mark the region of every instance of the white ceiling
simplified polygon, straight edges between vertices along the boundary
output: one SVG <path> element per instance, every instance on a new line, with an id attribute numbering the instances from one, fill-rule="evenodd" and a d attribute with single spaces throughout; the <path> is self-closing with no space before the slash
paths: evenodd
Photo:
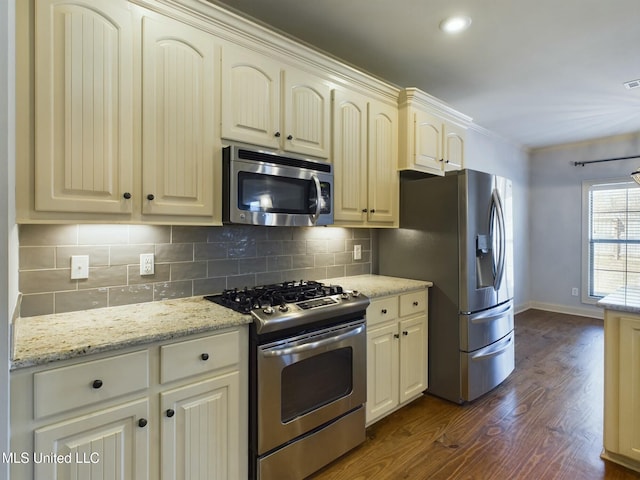
<path id="1" fill-rule="evenodd" d="M 640 78 L 640 0 L 223 0 L 209 0 L 231 8 L 401 87 L 418 87 L 473 118 L 476 123 L 524 146 L 532 148 L 640 131 L 640 88 L 628 91 L 622 83 Z M 448 36 L 438 29 L 440 21 L 451 14 L 464 14 L 472 18 L 471 28 L 457 36 Z"/>

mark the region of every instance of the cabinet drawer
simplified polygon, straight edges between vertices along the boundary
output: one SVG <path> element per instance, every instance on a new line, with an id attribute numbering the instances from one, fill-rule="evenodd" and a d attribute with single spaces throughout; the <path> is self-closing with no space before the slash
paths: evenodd
<path id="1" fill-rule="evenodd" d="M 81 407 L 147 388 L 149 386 L 148 365 L 148 352 L 146 350 L 137 352 L 60 368 L 34 374 L 34 401 L 35 417 L 38 418 Z"/>
<path id="2" fill-rule="evenodd" d="M 161 346 L 161 382 L 164 383 L 191 376 L 204 373 L 238 363 L 240 355 L 239 335 L 238 330 L 188 341 Z"/>
<path id="3" fill-rule="evenodd" d="M 400 296 L 400 316 L 406 316 L 419 313 L 424 313 L 427 308 L 427 290 L 420 290 L 420 291 L 404 294 Z"/>
<path id="4" fill-rule="evenodd" d="M 383 322 L 397 318 L 398 314 L 398 297 L 395 296 L 391 297 L 385 298 L 372 301 L 367 310 L 367 325 L 370 326 Z"/>

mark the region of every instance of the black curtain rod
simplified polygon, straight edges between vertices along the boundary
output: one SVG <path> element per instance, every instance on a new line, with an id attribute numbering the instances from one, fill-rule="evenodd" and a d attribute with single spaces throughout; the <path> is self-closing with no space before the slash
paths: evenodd
<path id="1" fill-rule="evenodd" d="M 631 159 L 640 158 L 640 155 L 637 155 L 633 156 L 623 157 L 604 159 L 597 160 L 578 162 L 574 162 L 574 166 L 584 166 L 587 164 L 606 162 L 624 160 Z"/>

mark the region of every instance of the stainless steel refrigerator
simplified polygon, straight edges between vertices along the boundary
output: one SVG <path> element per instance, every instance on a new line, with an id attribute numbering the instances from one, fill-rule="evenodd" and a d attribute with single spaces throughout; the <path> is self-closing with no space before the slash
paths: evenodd
<path id="1" fill-rule="evenodd" d="M 428 341 L 428 392 L 457 403 L 474 400 L 503 382 L 514 369 L 513 245 L 512 200 L 512 183 L 509 179 L 471 170 L 462 170 L 445 176 L 413 179 L 403 173 L 401 182 L 400 229 L 378 231 L 378 274 L 433 281 L 434 285 L 430 290 Z"/>

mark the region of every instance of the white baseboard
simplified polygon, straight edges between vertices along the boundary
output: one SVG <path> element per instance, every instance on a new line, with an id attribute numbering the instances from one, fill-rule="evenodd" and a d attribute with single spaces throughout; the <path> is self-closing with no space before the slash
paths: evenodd
<path id="1" fill-rule="evenodd" d="M 536 309 L 553 312 L 560 313 L 582 316 L 593 318 L 602 319 L 604 318 L 604 312 L 602 308 L 596 307 L 578 307 L 538 302 L 528 302 L 528 303 L 525 309 L 524 306 L 518 306 L 515 312 L 519 313 L 528 309 Z"/>

